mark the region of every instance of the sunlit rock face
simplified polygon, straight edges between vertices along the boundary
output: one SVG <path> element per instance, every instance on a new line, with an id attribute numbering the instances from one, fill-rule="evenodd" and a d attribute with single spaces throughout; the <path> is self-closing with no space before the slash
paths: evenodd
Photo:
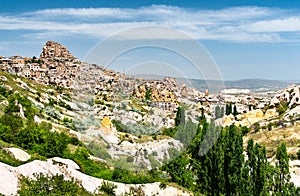
<path id="1" fill-rule="evenodd" d="M 237 115 L 236 118 L 231 114 L 223 117 L 223 126 L 227 126 L 233 124 L 244 126 L 249 126 L 257 122 L 273 117 L 278 116 L 278 113 L 275 108 L 273 109 L 268 109 L 264 114 L 263 111 L 259 109 L 250 111 L 249 112 Z"/>

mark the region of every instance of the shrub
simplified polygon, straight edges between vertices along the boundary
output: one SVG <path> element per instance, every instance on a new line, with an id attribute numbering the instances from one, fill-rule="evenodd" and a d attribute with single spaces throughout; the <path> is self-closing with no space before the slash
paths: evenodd
<path id="1" fill-rule="evenodd" d="M 173 127 L 175 128 L 166 128 L 162 130 L 162 134 L 167 136 L 172 137 L 176 134 L 177 130 L 177 127 Z"/>
<path id="2" fill-rule="evenodd" d="M 2 149 L 0 149 L 0 162 L 2 162 L 12 166 L 18 166 L 22 164 L 22 161 L 19 161 L 14 158 L 14 157 L 4 150 Z"/>
<path id="3" fill-rule="evenodd" d="M 10 143 L 15 141 L 15 137 L 18 132 L 23 126 L 23 121 L 20 119 L 12 115 L 6 114 L 4 114 L 0 119 L 0 139 L 1 139 L 6 142 L 8 142 Z"/>
<path id="4" fill-rule="evenodd" d="M 288 103 L 286 102 L 280 102 L 279 106 L 277 107 L 277 111 L 280 115 L 284 113 L 285 113 L 288 108 Z"/>
<path id="5" fill-rule="evenodd" d="M 0 95 L 5 96 L 3 97 L 7 97 L 12 94 L 12 91 L 9 90 L 5 87 L 1 85 L 0 86 Z"/>
<path id="6" fill-rule="evenodd" d="M 20 131 L 16 136 L 16 144 L 21 147 L 38 153 L 43 156 L 48 157 L 60 156 L 61 157 L 63 156 L 64 152 L 67 148 L 68 143 L 70 143 L 70 137 L 63 133 L 51 132 L 42 128 L 42 127 L 33 124 Z"/>
<path id="7" fill-rule="evenodd" d="M 87 146 L 88 148 L 93 154 L 94 155 L 97 157 L 107 160 L 107 159 L 111 159 L 111 157 L 109 153 L 108 153 L 106 148 L 100 145 L 95 142 L 91 141 L 93 142 L 90 142 Z"/>
<path id="8" fill-rule="evenodd" d="M 129 157 L 127 157 L 126 161 L 129 162 L 133 162 L 134 160 L 135 159 L 131 156 Z"/>
<path id="9" fill-rule="evenodd" d="M 161 184 L 160 182 L 159 188 L 163 190 L 166 189 L 167 186 L 166 183 L 162 182 Z"/>
<path id="10" fill-rule="evenodd" d="M 77 195 L 88 196 L 93 195 L 85 190 L 85 189 L 77 184 L 74 180 L 75 179 L 69 180 L 64 180 L 64 176 L 62 175 L 56 175 L 52 177 L 45 175 L 41 173 L 41 174 L 35 174 L 36 180 L 33 180 L 25 177 L 21 177 L 20 180 L 20 188 L 18 191 L 18 195 L 70 195 L 68 196 Z"/>
<path id="11" fill-rule="evenodd" d="M 100 191 L 110 196 L 114 196 L 115 194 L 115 193 L 114 189 L 118 187 L 114 184 L 109 182 L 103 181 L 103 183 L 100 188 Z"/>
<path id="12" fill-rule="evenodd" d="M 125 196 L 145 196 L 145 194 L 141 186 L 137 186 L 139 187 L 130 187 L 130 189 L 129 193 L 125 193 Z"/>

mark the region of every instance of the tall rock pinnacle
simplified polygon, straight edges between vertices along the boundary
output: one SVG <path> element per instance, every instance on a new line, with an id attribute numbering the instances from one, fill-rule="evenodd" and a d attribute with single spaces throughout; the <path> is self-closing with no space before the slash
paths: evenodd
<path id="1" fill-rule="evenodd" d="M 52 41 L 47 41 L 43 48 L 42 52 L 40 55 L 40 60 L 41 58 L 44 62 L 59 61 L 63 61 L 76 62 L 79 60 L 73 56 L 68 50 L 67 48 L 59 43 Z"/>

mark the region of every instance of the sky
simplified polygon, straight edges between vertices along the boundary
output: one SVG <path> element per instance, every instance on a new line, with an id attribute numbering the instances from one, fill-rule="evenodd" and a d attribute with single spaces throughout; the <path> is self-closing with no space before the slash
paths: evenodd
<path id="1" fill-rule="evenodd" d="M 20 0 L 16 1 L 7 0 L 1 2 L 0 11 L 0 55 L 7 56 L 15 55 L 28 56 L 39 56 L 44 43 L 48 40 L 56 41 L 66 46 L 75 56 L 84 61 L 92 61 L 91 54 L 96 51 L 100 59 L 106 55 L 107 49 L 98 50 L 101 44 L 110 38 L 135 28 L 145 28 L 158 27 L 167 28 L 175 32 L 180 32 L 181 36 L 173 36 L 161 33 L 156 34 L 151 31 L 144 35 L 139 35 L 140 31 L 135 31 L 134 37 L 123 37 L 122 44 L 128 46 L 137 40 L 143 44 L 147 43 L 151 45 L 159 40 L 163 43 L 165 39 L 170 47 L 175 42 L 185 48 L 189 48 L 188 53 L 192 55 L 191 59 L 171 49 L 173 47 L 161 48 L 146 47 L 125 51 L 111 62 L 110 66 L 119 71 L 125 69 L 129 71 L 136 67 L 140 72 L 151 73 L 180 73 L 186 77 L 197 78 L 202 78 L 204 73 L 196 72 L 193 67 L 193 63 L 189 60 L 205 54 L 207 58 L 201 62 L 209 67 L 216 66 L 223 79 L 228 80 L 249 79 L 256 78 L 282 80 L 299 80 L 300 66 L 300 2 L 292 0 L 281 1 L 277 0 L 187 0 L 183 1 L 179 0 L 158 1 L 154 0 L 109 0 L 105 1 L 89 0 L 69 0 L 63 1 L 55 0 L 47 1 Z M 196 42 L 204 48 L 196 50 L 191 42 Z M 111 47 L 119 47 L 120 45 L 110 42 Z"/>

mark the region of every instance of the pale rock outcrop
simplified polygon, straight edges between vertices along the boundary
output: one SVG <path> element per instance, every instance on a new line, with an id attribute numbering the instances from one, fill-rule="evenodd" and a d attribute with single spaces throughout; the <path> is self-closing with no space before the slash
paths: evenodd
<path id="1" fill-rule="evenodd" d="M 116 128 L 115 127 L 114 128 L 112 123 L 108 117 L 104 117 L 102 120 L 100 130 L 98 130 L 98 134 L 108 143 L 112 144 L 116 144 L 119 143 L 119 139 L 118 137 Z"/>
<path id="2" fill-rule="evenodd" d="M 278 115 L 279 115 L 275 108 L 271 109 L 269 109 L 265 112 L 264 117 L 266 119 L 277 116 Z"/>
<path id="3" fill-rule="evenodd" d="M 291 182 L 292 182 L 296 185 L 294 186 L 300 187 L 300 160 L 293 160 L 289 161 L 290 170 L 291 178 Z"/>
<path id="4" fill-rule="evenodd" d="M 18 148 L 5 148 L 4 150 L 8 152 L 10 154 L 17 160 L 22 161 L 26 161 L 30 159 L 31 157 L 31 155 L 26 152 L 25 151 Z"/>
<path id="5" fill-rule="evenodd" d="M 20 117 L 24 119 L 25 117 L 25 115 L 22 105 L 17 103 L 17 102 L 16 100 L 16 105 L 18 105 L 19 109 L 19 111 Z"/>
<path id="6" fill-rule="evenodd" d="M 10 105 L 8 104 L 10 103 L 6 100 L 3 100 L 0 104 L 6 106 Z"/>
<path id="7" fill-rule="evenodd" d="M 235 120 L 235 117 L 231 114 L 229 115 L 225 115 L 223 118 L 223 126 L 228 126 L 232 124 Z"/>
<path id="8" fill-rule="evenodd" d="M 294 104 L 299 105 L 300 103 L 300 95 L 299 88 L 294 88 L 294 92 L 292 93 L 292 97 L 290 102 L 288 106 L 290 109 Z"/>
<path id="9" fill-rule="evenodd" d="M 18 187 L 18 173 L 14 172 L 15 168 L 1 162 L 0 163 L 0 193 L 2 193 L 4 195 L 14 195 L 17 193 Z"/>
<path id="10" fill-rule="evenodd" d="M 283 101 L 288 103 L 288 107 L 290 108 L 294 105 L 299 105 L 300 103 L 300 87 L 299 85 L 297 86 L 293 86 L 286 89 L 285 89 L 277 94 L 272 98 L 270 102 L 270 106 L 275 106 L 279 104 Z"/>
<path id="11" fill-rule="evenodd" d="M 7 81 L 7 78 L 6 77 L 1 75 L 0 78 L 0 80 L 5 81 Z"/>
<path id="12" fill-rule="evenodd" d="M 276 109 L 268 109 L 264 115 L 263 111 L 261 109 L 257 109 L 257 110 L 248 111 L 247 113 L 240 114 L 236 116 L 237 121 L 232 114 L 223 117 L 223 126 L 227 126 L 232 124 L 234 123 L 237 125 L 245 126 L 249 126 L 259 121 L 278 116 Z"/>
<path id="13" fill-rule="evenodd" d="M 275 106 L 275 105 L 280 103 L 280 101 L 277 97 L 273 97 L 270 101 L 270 106 Z"/>
<path id="14" fill-rule="evenodd" d="M 64 175 L 65 179 L 68 180 L 73 178 L 76 181 L 84 188 L 88 191 L 92 193 L 98 193 L 98 188 L 103 184 L 104 180 L 89 176 L 78 171 L 79 167 L 77 164 L 70 160 L 55 157 L 46 161 L 42 161 L 36 160 L 18 167 L 12 167 L 7 165 L 3 163 L 0 163 L 0 193 L 7 195 L 16 195 L 18 188 L 19 179 L 18 179 L 20 175 L 34 179 L 35 179 L 35 173 L 39 174 L 40 173 L 51 176 L 56 175 Z M 118 187 L 114 189 L 117 196 L 122 195 L 130 190 L 130 187 L 136 188 L 141 187 L 145 194 L 146 195 L 158 195 L 179 196 L 177 195 L 185 196 L 192 195 L 187 192 L 171 186 L 168 186 L 164 189 L 160 189 L 158 182 L 154 183 L 144 184 L 126 184 L 114 182 L 110 182 Z"/>
<path id="15" fill-rule="evenodd" d="M 296 107 L 292 109 L 287 111 L 284 115 L 284 119 L 286 120 L 290 120 L 290 117 L 293 117 L 297 115 L 300 115 L 300 105 L 296 106 Z"/>
<path id="16" fill-rule="evenodd" d="M 43 121 L 36 115 L 34 115 L 34 122 L 38 124 L 39 124 Z"/>
<path id="17" fill-rule="evenodd" d="M 42 53 L 40 55 L 40 59 L 41 59 L 46 62 L 52 62 L 54 58 L 55 59 L 58 59 L 68 61 L 78 61 L 68 50 L 66 47 L 56 42 L 52 41 L 46 41 L 48 42 L 44 45 Z"/>

